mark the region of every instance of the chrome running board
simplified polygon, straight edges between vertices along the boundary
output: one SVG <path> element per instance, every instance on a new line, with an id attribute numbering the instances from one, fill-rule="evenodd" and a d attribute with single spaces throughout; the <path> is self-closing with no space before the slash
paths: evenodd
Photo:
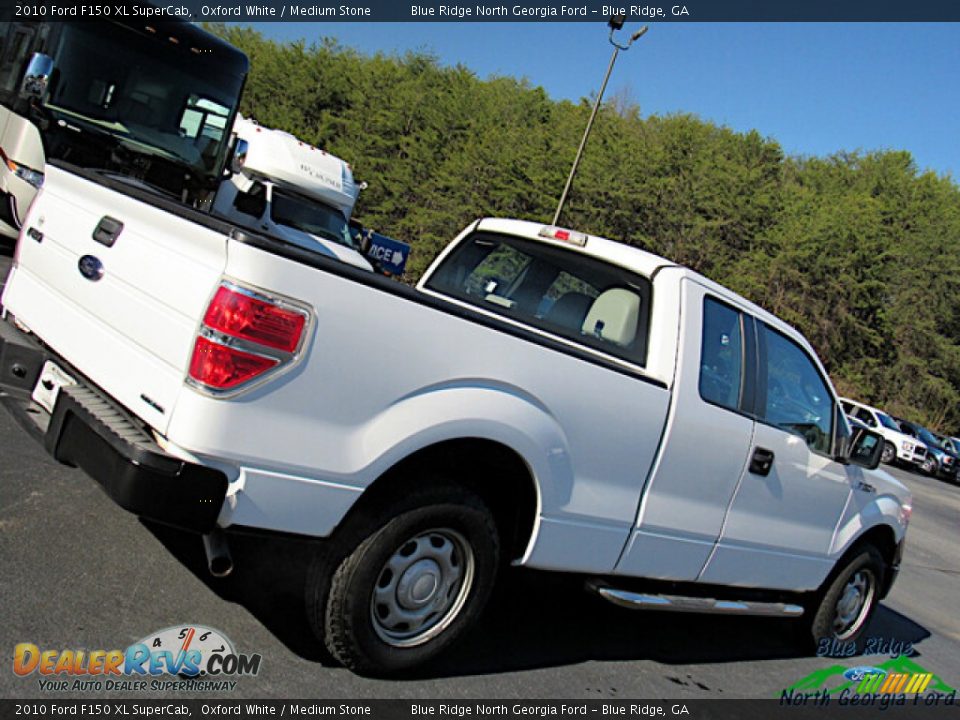
<path id="1" fill-rule="evenodd" d="M 679 612 L 778 617 L 797 617 L 802 615 L 804 611 L 803 607 L 795 604 L 747 601 L 722 600 L 711 598 L 693 597 L 632 592 L 593 584 L 587 585 L 602 597 L 616 605 L 632 609 L 644 609 Z"/>

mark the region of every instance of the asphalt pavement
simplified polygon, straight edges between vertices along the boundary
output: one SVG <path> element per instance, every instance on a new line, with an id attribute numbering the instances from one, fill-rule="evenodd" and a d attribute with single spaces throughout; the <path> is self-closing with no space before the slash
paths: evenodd
<path id="1" fill-rule="evenodd" d="M 236 572 L 219 580 L 208 575 L 199 537 L 157 526 L 148 526 L 114 505 L 91 479 L 50 459 L 5 412 L 0 411 L 0 659 L 0 698 L 54 697 L 39 689 L 37 673 L 22 678 L 10 671 L 15 644 L 32 643 L 43 649 L 122 649 L 151 633 L 172 626 L 199 624 L 221 630 L 240 652 L 263 655 L 259 675 L 241 678 L 229 697 L 401 699 L 534 698 L 624 699 L 645 698 L 772 698 L 805 676 L 833 665 L 879 664 L 884 656 L 832 659 L 797 654 L 790 621 L 638 612 L 617 608 L 583 591 L 577 578 L 516 569 L 501 581 L 481 627 L 439 663 L 415 678 L 396 681 L 370 680 L 333 666 L 313 640 L 302 611 L 303 560 L 323 547 L 297 541 L 242 537 L 233 539 Z M 955 615 L 960 591 L 960 487 L 899 470 L 890 470 L 915 493 L 914 513 L 900 579 L 869 627 L 870 636 L 914 647 L 913 661 L 954 687 L 960 687 L 960 626 Z M 158 693 L 103 692 L 90 694 L 66 692 L 55 697 L 157 697 Z M 5 276 L 10 257 L 0 257 L 0 278 Z"/>

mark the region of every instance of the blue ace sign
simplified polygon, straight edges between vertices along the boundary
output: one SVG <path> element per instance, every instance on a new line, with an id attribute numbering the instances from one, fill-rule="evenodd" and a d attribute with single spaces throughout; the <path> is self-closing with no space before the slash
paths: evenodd
<path id="1" fill-rule="evenodd" d="M 383 271 L 395 276 L 399 276 L 403 274 L 410 251 L 410 246 L 405 243 L 374 232 L 370 234 L 367 256 L 378 263 Z"/>

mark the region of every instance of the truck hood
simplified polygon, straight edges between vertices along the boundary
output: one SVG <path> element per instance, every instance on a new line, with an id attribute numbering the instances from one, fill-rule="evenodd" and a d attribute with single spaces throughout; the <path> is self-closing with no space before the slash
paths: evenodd
<path id="1" fill-rule="evenodd" d="M 900 443 L 903 441 L 910 441 L 913 445 L 917 445 L 926 448 L 926 444 L 919 439 L 898 431 L 883 426 L 881 434 L 887 439 L 893 442 Z"/>

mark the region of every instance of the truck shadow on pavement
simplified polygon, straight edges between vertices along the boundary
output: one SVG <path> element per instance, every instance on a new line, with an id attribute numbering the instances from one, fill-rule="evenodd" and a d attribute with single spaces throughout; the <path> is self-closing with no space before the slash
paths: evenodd
<path id="1" fill-rule="evenodd" d="M 792 620 L 636 611 L 619 608 L 584 590 L 583 580 L 573 576 L 511 568 L 501 579 L 480 626 L 442 658 L 442 662 L 422 669 L 412 678 L 421 679 L 502 673 L 569 665 L 591 660 L 608 661 L 650 660 L 669 665 L 799 658 L 806 654 L 798 650 Z M 323 544 L 278 536 L 229 535 L 236 570 L 226 579 L 210 576 L 199 536 L 160 525 L 143 522 L 166 549 L 221 599 L 242 605 L 296 656 L 327 666 L 335 663 L 314 639 L 305 614 L 303 600 L 307 564 L 312 552 L 323 552 Z M 886 606 L 880 606 L 871 625 L 869 635 L 918 644 L 931 635 L 927 629 Z M 702 684 L 676 677 L 677 684 Z"/>

